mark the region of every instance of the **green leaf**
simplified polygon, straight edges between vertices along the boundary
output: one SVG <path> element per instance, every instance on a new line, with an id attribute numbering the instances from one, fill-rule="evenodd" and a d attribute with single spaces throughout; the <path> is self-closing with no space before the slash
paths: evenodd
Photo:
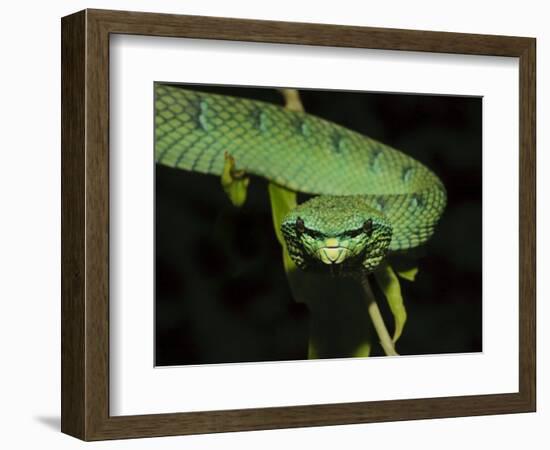
<path id="1" fill-rule="evenodd" d="M 418 272 L 418 267 L 413 267 L 406 269 L 402 270 L 398 270 L 396 271 L 398 275 L 402 278 L 412 282 L 414 282 L 417 274 Z"/>
<path id="2" fill-rule="evenodd" d="M 250 179 L 242 172 L 235 169 L 235 161 L 233 157 L 227 153 L 225 155 L 224 166 L 221 178 L 221 184 L 225 192 L 233 204 L 238 207 L 242 206 L 245 203 L 247 195 L 247 190 Z"/>
<path id="3" fill-rule="evenodd" d="M 390 265 L 400 278 L 405 279 L 408 281 L 414 282 L 418 273 L 418 259 L 420 256 L 420 249 L 414 249 L 404 254 L 396 254 L 390 255 L 385 263 Z"/>
<path id="4" fill-rule="evenodd" d="M 308 359 L 312 360 L 313 359 L 319 359 L 319 354 L 318 356 L 317 348 L 315 344 L 310 337 L 309 343 L 308 346 Z"/>
<path id="5" fill-rule="evenodd" d="M 281 227 L 282 221 L 284 217 L 288 212 L 296 207 L 297 203 L 296 196 L 296 192 L 284 188 L 273 183 L 269 183 L 268 188 L 272 212 L 272 218 L 276 236 L 283 249 L 283 260 L 285 271 L 288 273 L 296 269 L 296 267 L 289 255 L 284 238 L 282 234 Z"/>
<path id="6" fill-rule="evenodd" d="M 371 343 L 369 342 L 365 342 L 359 346 L 353 355 L 353 357 L 367 357 L 370 355 L 371 347 Z"/>
<path id="7" fill-rule="evenodd" d="M 393 270 L 390 265 L 386 265 L 374 273 L 376 279 L 387 300 L 389 306 L 394 318 L 395 327 L 393 337 L 392 339 L 395 344 L 401 335 L 407 319 L 407 314 L 401 291 L 399 279 Z"/>

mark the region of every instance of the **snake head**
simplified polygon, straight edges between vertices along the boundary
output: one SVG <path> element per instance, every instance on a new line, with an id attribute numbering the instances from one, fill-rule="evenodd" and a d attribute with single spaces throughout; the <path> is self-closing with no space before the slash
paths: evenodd
<path id="1" fill-rule="evenodd" d="M 385 259 L 392 236 L 392 227 L 382 213 L 368 205 L 365 199 L 359 196 L 329 196 L 323 195 L 311 199 L 298 206 L 284 217 L 281 228 L 290 256 L 297 266 L 304 270 L 329 270 L 344 274 L 351 274 L 361 272 L 372 272 Z"/>

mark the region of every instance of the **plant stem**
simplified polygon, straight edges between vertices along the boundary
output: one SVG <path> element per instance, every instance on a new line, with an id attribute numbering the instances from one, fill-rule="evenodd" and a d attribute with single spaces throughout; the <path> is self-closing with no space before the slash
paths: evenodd
<path id="1" fill-rule="evenodd" d="M 385 325 L 384 321 L 368 280 L 366 276 L 363 276 L 361 280 L 367 302 L 368 312 L 376 331 L 380 341 L 380 343 L 386 355 L 391 356 L 395 356 L 399 355 L 396 351 L 392 340 Z"/>
<path id="2" fill-rule="evenodd" d="M 298 90 L 294 89 L 282 88 L 284 89 L 279 89 L 285 100 L 285 108 L 292 111 L 300 112 L 304 112 L 304 108 L 301 100 L 300 95 Z"/>
<path id="3" fill-rule="evenodd" d="M 308 359 L 318 359 L 318 355 L 316 347 L 311 337 L 312 336 L 310 336 L 308 344 Z"/>

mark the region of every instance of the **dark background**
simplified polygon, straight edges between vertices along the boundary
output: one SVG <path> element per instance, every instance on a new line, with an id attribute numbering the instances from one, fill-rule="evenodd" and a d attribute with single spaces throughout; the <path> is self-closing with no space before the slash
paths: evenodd
<path id="1" fill-rule="evenodd" d="M 156 365 L 173 365 L 306 359 L 310 321 L 310 307 L 293 300 L 281 262 L 281 249 L 273 231 L 266 180 L 252 177 L 246 204 L 241 208 L 234 208 L 224 194 L 218 177 L 177 170 L 156 165 Z M 396 349 L 403 355 L 449 353 L 482 351 L 482 317 L 481 279 L 482 185 L 482 102 L 480 98 L 467 97 L 300 90 L 301 97 L 306 111 L 360 132 L 398 149 L 424 163 L 441 178 L 448 192 L 448 205 L 434 236 L 427 245 L 412 254 L 420 269 L 415 282 L 402 281 L 401 285 L 409 319 Z M 347 357 L 351 347 L 362 340 L 363 330 L 370 327 L 364 305 L 332 297 L 322 301 L 323 318 L 319 326 L 327 345 L 320 357 Z M 274 89 L 198 86 L 185 85 L 186 88 L 257 99 L 283 105 L 282 96 Z M 391 333 L 393 320 L 384 302 L 379 302 Z M 374 344 L 372 355 L 382 355 L 381 349 Z"/>

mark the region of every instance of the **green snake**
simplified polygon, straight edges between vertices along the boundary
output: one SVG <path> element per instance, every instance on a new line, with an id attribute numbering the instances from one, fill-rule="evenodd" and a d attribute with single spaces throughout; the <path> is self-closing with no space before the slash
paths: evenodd
<path id="1" fill-rule="evenodd" d="M 231 155 L 239 171 L 261 177 L 289 190 L 317 196 L 298 205 L 283 218 L 281 229 L 290 257 L 300 269 L 318 269 L 337 266 L 341 272 L 369 273 L 375 270 L 390 252 L 411 249 L 424 243 L 431 237 L 446 205 L 446 191 L 440 179 L 424 165 L 401 152 L 352 130 L 307 113 L 291 111 L 280 106 L 260 101 L 188 90 L 179 87 L 157 83 L 155 87 L 155 159 L 157 163 L 175 168 L 221 176 L 224 170 L 225 155 Z"/>

